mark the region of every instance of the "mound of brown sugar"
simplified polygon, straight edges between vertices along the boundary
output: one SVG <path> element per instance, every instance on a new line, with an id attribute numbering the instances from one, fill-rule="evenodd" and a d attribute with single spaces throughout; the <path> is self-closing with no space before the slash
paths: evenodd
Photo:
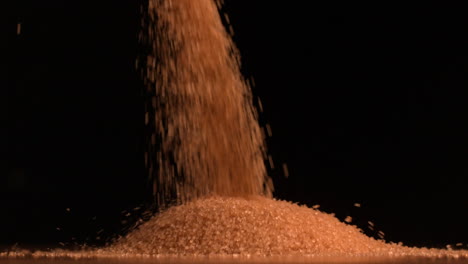
<path id="1" fill-rule="evenodd" d="M 132 255 L 229 255 L 252 256 L 287 256 L 292 255 L 311 256 L 426 256 L 430 257 L 439 256 L 468 257 L 468 251 L 412 248 L 402 246 L 367 237 L 357 227 L 343 223 L 333 216 L 308 207 L 258 196 L 253 196 L 248 198 L 220 197 L 212 197 L 200 199 L 186 204 L 170 208 L 161 214 L 157 215 L 111 247 L 109 251 L 125 253 Z"/>

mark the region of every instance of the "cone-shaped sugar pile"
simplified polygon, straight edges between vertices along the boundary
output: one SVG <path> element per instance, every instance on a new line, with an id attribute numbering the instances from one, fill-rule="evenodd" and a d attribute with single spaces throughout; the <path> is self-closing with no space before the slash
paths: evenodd
<path id="1" fill-rule="evenodd" d="M 111 252 L 123 252 L 133 255 L 214 255 L 269 256 L 386 256 L 423 256 L 432 257 L 439 256 L 468 257 L 468 251 L 455 251 L 411 248 L 388 243 L 365 236 L 358 228 L 341 222 L 333 216 L 313 209 L 283 201 L 279 201 L 258 196 L 240 198 L 226 197 L 212 197 L 201 199 L 179 206 L 173 207 L 158 215 L 124 238 L 110 248 Z"/>
<path id="2" fill-rule="evenodd" d="M 286 258 L 291 261 L 308 259 L 312 261 L 325 257 L 329 261 L 331 256 L 347 260 L 358 260 L 362 257 L 386 260 L 381 263 L 394 263 L 390 261 L 396 257 L 416 257 L 416 263 L 423 258 L 449 258 L 463 261 L 468 259 L 468 250 L 449 250 L 407 247 L 366 237 L 358 228 L 341 222 L 332 215 L 284 201 L 280 201 L 259 196 L 241 197 L 226 197 L 215 196 L 198 199 L 179 206 L 172 207 L 154 217 L 109 247 L 99 249 L 76 251 L 29 252 L 24 251 L 0 253 L 0 256 L 19 257 L 30 256 L 39 257 L 104 258 L 150 258 L 154 257 L 189 263 L 196 259 L 204 260 L 208 257 L 218 257 L 223 260 L 238 256 L 240 261 L 252 258 L 268 262 Z"/>
<path id="3" fill-rule="evenodd" d="M 271 254 L 279 255 L 283 254 L 343 252 L 356 253 L 369 253 L 373 250 L 380 250 L 389 246 L 362 235 L 356 228 L 341 223 L 333 216 L 308 208 L 285 202 L 272 200 L 260 197 L 236 198 L 213 197 L 199 200 L 180 206 L 171 208 L 143 225 L 115 246 L 129 252 L 137 253 L 160 254 Z"/>

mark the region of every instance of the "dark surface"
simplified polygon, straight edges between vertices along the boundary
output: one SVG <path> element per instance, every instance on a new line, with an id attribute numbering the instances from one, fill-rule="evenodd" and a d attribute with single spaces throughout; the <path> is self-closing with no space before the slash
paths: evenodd
<path id="1" fill-rule="evenodd" d="M 306 1 L 272 2 L 229 0 L 225 6 L 235 30 L 235 40 L 243 56 L 243 73 L 255 79 L 254 93 L 263 101 L 264 112 L 260 114 L 262 124 L 270 123 L 274 134 L 267 142 L 276 166 L 271 172 L 276 184 L 276 197 L 310 205 L 319 204 L 324 211 L 333 212 L 341 219 L 349 214 L 368 235 L 375 235 L 377 230 L 385 231 L 387 239 L 412 245 L 439 246 L 468 241 L 467 216 L 468 131 L 465 124 L 468 112 L 466 16 L 455 6 L 307 6 Z M 101 243 L 126 226 L 121 220 L 132 221 L 125 212 L 147 201 L 148 195 L 142 155 L 143 115 L 141 85 L 134 67 L 134 60 L 139 51 L 136 37 L 139 20 L 137 1 L 79 1 L 72 4 L 63 1 L 47 0 L 43 1 L 20 1 L 1 9 L 11 11 L 3 18 L 7 46 L 1 63 L 7 73 L 1 89 L 2 142 L 7 146 L 0 149 L 8 158 L 0 166 L 0 244 L 14 244 Z M 281 163 L 288 163 L 290 177 L 284 179 Z M 16 36 L 16 22 L 22 22 L 22 35 Z M 375 223 L 375 231 L 369 230 L 367 220 Z M 360 208 L 352 206 L 355 202 L 363 204 Z"/>

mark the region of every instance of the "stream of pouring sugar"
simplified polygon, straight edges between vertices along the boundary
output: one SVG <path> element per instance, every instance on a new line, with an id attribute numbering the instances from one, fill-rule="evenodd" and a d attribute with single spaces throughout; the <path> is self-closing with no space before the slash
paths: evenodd
<path id="1" fill-rule="evenodd" d="M 264 138 L 257 120 L 257 114 L 253 105 L 250 87 L 241 75 L 239 54 L 224 26 L 218 12 L 220 1 L 206 0 L 150 0 L 148 10 L 149 25 L 143 35 L 149 47 L 144 76 L 147 87 L 154 95 L 151 106 L 147 110 L 153 113 L 154 129 L 151 144 L 155 144 L 155 138 L 161 139 L 155 155 L 146 154 L 149 171 L 153 173 L 154 192 L 162 206 L 175 197 L 177 203 L 183 203 L 195 198 L 211 194 L 244 196 L 249 195 L 263 195 L 271 197 L 272 183 L 266 172 L 264 161 L 265 155 L 265 147 Z"/>

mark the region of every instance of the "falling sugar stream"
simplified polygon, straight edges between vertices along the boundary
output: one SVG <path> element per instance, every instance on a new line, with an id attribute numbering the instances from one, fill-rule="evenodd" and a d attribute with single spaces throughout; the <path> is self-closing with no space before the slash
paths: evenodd
<path id="1" fill-rule="evenodd" d="M 264 161 L 265 157 L 265 143 L 257 119 L 257 114 L 253 104 L 250 87 L 241 75 L 239 54 L 224 26 L 218 12 L 221 2 L 210 0 L 150 0 L 147 15 L 148 22 L 145 26 L 140 39 L 148 45 L 149 51 L 145 60 L 143 75 L 147 88 L 153 95 L 149 110 L 147 123 L 154 122 L 150 144 L 153 153 L 149 152 L 145 155 L 150 175 L 153 177 L 154 193 L 162 206 L 174 199 L 179 203 L 210 194 L 227 195 L 263 195 L 271 197 L 272 183 L 266 172 Z M 160 142 L 158 147 L 154 147 L 157 138 Z"/>

